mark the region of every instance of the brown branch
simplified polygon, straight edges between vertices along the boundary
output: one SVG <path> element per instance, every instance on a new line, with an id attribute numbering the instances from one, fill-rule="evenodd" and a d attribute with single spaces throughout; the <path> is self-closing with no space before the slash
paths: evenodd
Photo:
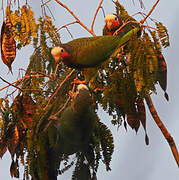
<path id="1" fill-rule="evenodd" d="M 73 24 L 78 23 L 78 21 L 74 21 L 72 22 L 71 22 L 62 26 L 58 29 L 56 30 L 58 31 L 62 29 L 62 28 L 66 28 L 68 26 Z"/>
<path id="2" fill-rule="evenodd" d="M 51 0 L 47 0 L 46 2 L 42 3 L 41 7 L 42 7 L 49 3 Z"/>
<path id="3" fill-rule="evenodd" d="M 74 39 L 72 34 L 68 28 L 67 26 L 66 29 L 72 39 Z"/>
<path id="4" fill-rule="evenodd" d="M 56 75 L 59 67 L 59 62 L 56 66 L 56 68 L 54 72 L 53 78 L 56 79 Z"/>
<path id="5" fill-rule="evenodd" d="M 157 0 L 156 2 L 149 12 L 146 17 L 142 20 L 141 21 L 140 23 L 143 24 L 146 20 L 151 14 L 159 2 L 161 0 Z"/>
<path id="6" fill-rule="evenodd" d="M 58 0 L 55 0 L 55 1 L 69 12 L 76 20 L 79 24 L 91 34 L 94 36 L 96 36 L 88 27 L 83 24 L 71 10 L 65 5 Z"/>
<path id="7" fill-rule="evenodd" d="M 96 21 L 96 17 L 100 8 L 101 8 L 101 6 L 104 0 L 101 0 L 97 9 L 94 16 L 91 27 L 91 32 L 94 33 L 94 28 L 93 30 L 95 19 Z"/>
<path id="8" fill-rule="evenodd" d="M 179 168 L 179 154 L 173 138 L 170 134 L 165 126 L 160 119 L 158 115 L 156 110 L 155 109 L 154 104 L 153 106 L 152 100 L 150 96 L 147 96 L 145 99 L 146 101 L 151 114 L 155 122 L 160 129 L 163 135 L 167 141 L 170 147 L 176 162 Z"/>
<path id="9" fill-rule="evenodd" d="M 13 87 L 20 90 L 20 91 L 24 91 L 22 89 L 17 86 L 14 85 L 14 83 L 10 83 L 0 76 L 0 79 L 6 83 L 7 83 L 9 88 L 9 86 L 13 86 Z"/>
<path id="10" fill-rule="evenodd" d="M 58 86 L 56 90 L 50 98 L 47 104 L 44 109 L 44 112 L 48 107 L 49 105 L 52 100 L 58 93 L 62 86 L 68 79 L 73 73 L 75 70 L 74 68 L 68 75 Z"/>
<path id="11" fill-rule="evenodd" d="M 1 91 L 9 87 L 9 86 L 13 86 L 13 85 L 22 81 L 26 79 L 31 78 L 44 77 L 44 75 L 40 74 L 36 74 L 38 75 L 29 75 L 17 80 L 18 81 L 11 82 L 13 83 L 8 83 L 8 85 L 3 87 L 3 88 L 0 89 L 0 91 Z M 15 87 L 17 88 L 16 85 Z M 48 76 L 47 75 L 47 77 L 48 77 Z"/>

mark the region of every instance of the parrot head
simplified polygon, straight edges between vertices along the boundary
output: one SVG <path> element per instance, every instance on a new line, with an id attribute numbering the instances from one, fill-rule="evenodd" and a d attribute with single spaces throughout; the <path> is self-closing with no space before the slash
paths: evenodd
<path id="1" fill-rule="evenodd" d="M 57 47 L 52 48 L 51 53 L 57 64 L 58 62 L 59 64 L 60 60 L 63 61 L 67 60 L 71 58 L 71 55 L 66 51 L 65 50 L 65 49 L 59 46 L 55 46 Z"/>
<path id="2" fill-rule="evenodd" d="M 77 87 L 77 92 L 79 92 L 81 90 L 85 90 L 89 91 L 88 87 L 84 84 L 79 84 Z"/>
<path id="3" fill-rule="evenodd" d="M 106 14 L 105 21 L 105 25 L 109 32 L 114 30 L 115 28 L 115 30 L 119 28 L 122 24 L 122 22 L 117 15 L 113 14 L 108 14 L 107 16 Z"/>

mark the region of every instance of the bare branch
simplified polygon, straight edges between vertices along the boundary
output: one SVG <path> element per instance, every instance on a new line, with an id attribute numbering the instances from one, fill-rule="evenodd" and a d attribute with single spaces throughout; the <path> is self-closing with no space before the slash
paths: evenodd
<path id="1" fill-rule="evenodd" d="M 88 31 L 91 35 L 96 36 L 92 31 L 79 20 L 79 18 L 77 18 L 77 16 L 65 5 L 58 0 L 55 0 L 55 1 L 69 12 L 76 20 L 82 27 Z"/>
<path id="2" fill-rule="evenodd" d="M 62 28 L 66 28 L 68 26 L 73 24 L 78 23 L 78 21 L 74 21 L 72 22 L 71 22 L 62 26 L 58 29 L 56 30 L 58 31 L 62 29 Z"/>
<path id="3" fill-rule="evenodd" d="M 91 27 L 91 32 L 95 33 L 94 32 L 94 28 L 93 30 L 95 19 L 96 21 L 96 17 L 100 8 L 101 8 L 101 6 L 104 0 L 101 0 L 97 9 L 94 16 Z"/>
<path id="4" fill-rule="evenodd" d="M 0 79 L 9 85 L 6 87 L 13 86 L 15 88 L 21 90 L 19 91 L 24 91 L 22 89 L 17 86 L 16 86 L 12 83 L 10 83 L 0 76 Z M 1 90 L 1 89 L 0 88 L 0 90 Z"/>
<path id="5" fill-rule="evenodd" d="M 149 12 L 146 17 L 142 20 L 141 21 L 140 23 L 143 24 L 146 20 L 151 14 L 159 2 L 161 0 L 157 0 L 156 2 Z"/>
<path id="6" fill-rule="evenodd" d="M 151 114 L 155 122 L 160 129 L 163 135 L 167 141 L 170 147 L 174 157 L 179 168 L 179 156 L 177 148 L 173 138 L 170 134 L 165 126 L 160 119 L 155 108 L 153 104 L 150 96 L 147 96 L 145 99 L 146 101 Z"/>
<path id="7" fill-rule="evenodd" d="M 44 75 L 42 74 L 37 74 L 35 75 L 28 75 L 20 79 L 18 79 L 18 80 L 11 83 L 8 82 L 8 85 L 3 87 L 3 88 L 0 89 L 0 91 L 1 91 L 9 87 L 9 86 L 13 86 L 16 88 L 18 87 L 14 86 L 15 85 L 13 84 L 19 83 L 26 79 L 33 78 L 44 77 Z M 47 76 L 45 77 L 50 77 L 48 76 Z"/>
<path id="8" fill-rule="evenodd" d="M 42 3 L 41 7 L 42 7 L 49 3 L 51 0 L 47 0 L 46 2 Z"/>

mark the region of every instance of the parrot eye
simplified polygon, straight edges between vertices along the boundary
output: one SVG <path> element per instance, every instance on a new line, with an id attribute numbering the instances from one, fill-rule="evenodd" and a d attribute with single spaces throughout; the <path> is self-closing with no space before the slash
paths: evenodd
<path id="1" fill-rule="evenodd" d="M 64 51 L 63 47 L 61 50 L 61 53 L 65 52 Z"/>
<path id="2" fill-rule="evenodd" d="M 115 21 L 117 21 L 117 17 L 115 17 Z"/>

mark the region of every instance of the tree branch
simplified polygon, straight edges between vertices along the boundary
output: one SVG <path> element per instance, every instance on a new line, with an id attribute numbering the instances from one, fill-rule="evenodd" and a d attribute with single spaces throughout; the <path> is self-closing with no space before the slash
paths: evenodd
<path id="1" fill-rule="evenodd" d="M 61 27 L 56 30 L 58 31 L 62 29 L 62 28 L 66 28 L 68 26 L 73 24 L 78 23 L 78 21 L 74 21 L 72 22 L 71 22 L 62 26 Z"/>
<path id="2" fill-rule="evenodd" d="M 146 17 L 142 20 L 141 21 L 140 23 L 143 24 L 146 20 L 151 14 L 159 2 L 161 0 L 157 0 L 156 2 L 149 12 Z"/>
<path id="3" fill-rule="evenodd" d="M 14 85 L 14 83 L 10 83 L 0 76 L 0 79 L 9 85 L 6 87 L 12 86 L 17 89 L 21 90 L 19 91 L 24 91 L 22 89 L 17 86 Z M 0 91 L 2 89 L 1 87 Z"/>
<path id="4" fill-rule="evenodd" d="M 77 16 L 65 5 L 58 0 L 55 0 L 55 1 L 69 12 L 76 20 L 79 24 L 91 34 L 94 36 L 96 36 L 92 31 L 79 20 L 79 18 L 77 18 Z"/>
<path id="5" fill-rule="evenodd" d="M 155 109 L 154 104 L 153 106 L 152 100 L 150 96 L 147 96 L 145 99 L 151 114 L 155 122 L 160 129 L 163 135 L 167 141 L 170 147 L 176 162 L 179 168 L 179 156 L 177 148 L 173 138 L 170 134 L 165 126 L 160 119 L 158 115 L 156 110 Z"/>
<path id="6" fill-rule="evenodd" d="M 3 87 L 3 88 L 0 89 L 0 91 L 1 91 L 9 87 L 10 86 L 12 86 L 16 88 L 18 87 L 14 86 L 14 84 L 18 83 L 26 79 L 31 78 L 45 77 L 49 77 L 51 80 L 52 79 L 54 78 L 51 78 L 48 76 L 43 75 L 45 74 L 37 74 L 35 75 L 28 75 L 20 79 L 18 79 L 18 80 L 11 83 L 8 83 L 8 85 Z"/>
<path id="7" fill-rule="evenodd" d="M 44 109 L 44 112 L 48 107 L 49 105 L 52 100 L 58 93 L 61 88 L 61 87 L 68 79 L 73 73 L 74 71 L 75 73 L 75 69 L 73 69 L 63 81 L 59 84 L 57 88 L 53 94 L 50 98 L 47 104 Z"/>
<path id="8" fill-rule="evenodd" d="M 97 9 L 94 16 L 91 27 L 91 32 L 94 33 L 94 28 L 93 30 L 95 19 L 96 21 L 96 17 L 98 12 L 101 7 L 102 4 L 104 0 L 101 0 Z"/>

